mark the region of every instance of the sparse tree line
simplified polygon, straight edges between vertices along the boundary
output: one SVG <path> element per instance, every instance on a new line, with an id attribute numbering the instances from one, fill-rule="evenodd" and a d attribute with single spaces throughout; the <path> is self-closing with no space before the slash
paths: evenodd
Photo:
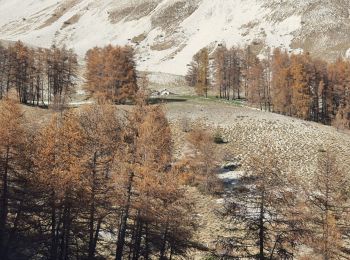
<path id="1" fill-rule="evenodd" d="M 77 81 L 79 65 L 76 54 L 71 50 L 67 50 L 65 47 L 61 48 L 53 47 L 49 49 L 35 48 L 30 48 L 20 41 L 7 47 L 0 46 L 0 99 L 15 94 L 20 103 L 24 104 L 47 107 L 48 105 L 58 108 L 62 108 L 74 92 Z M 131 47 L 123 46 L 114 46 L 110 45 L 103 48 L 96 47 L 88 51 L 86 55 L 86 71 L 85 75 L 86 81 L 86 90 L 98 100 L 110 100 L 116 103 L 124 103 L 128 101 L 133 101 L 138 89 L 136 68 L 134 60 L 134 51 Z"/>
<path id="2" fill-rule="evenodd" d="M 272 54 L 267 53 L 266 58 L 261 59 L 252 53 L 250 45 L 244 49 L 233 47 L 228 49 L 224 46 L 219 46 L 208 56 L 208 49 L 204 48 L 197 53 L 190 64 L 186 78 L 189 85 L 196 88 L 198 95 L 207 96 L 209 91 L 214 92 L 218 98 L 229 99 L 239 99 L 244 98 L 251 104 L 258 107 L 262 110 L 267 110 L 307 120 L 314 121 L 346 128 L 350 128 L 350 110 L 349 87 L 350 61 L 341 59 L 331 63 L 312 57 L 309 53 L 291 55 L 285 51 L 278 49 L 273 50 Z"/>
<path id="3" fill-rule="evenodd" d="M 229 224 L 227 231 L 229 235 L 218 238 L 216 259 L 292 259 L 313 260 L 350 259 L 350 245 L 349 241 L 350 231 L 350 202 L 349 177 L 346 171 L 340 167 L 334 152 L 329 146 L 327 150 L 320 150 L 317 167 L 314 174 L 309 179 L 305 176 L 299 178 L 292 172 L 288 172 L 286 165 L 277 159 L 277 150 L 270 144 L 250 156 L 245 166 L 245 172 L 240 176 L 240 180 L 227 198 L 221 215 Z"/>
<path id="4" fill-rule="evenodd" d="M 4 97 L 8 97 L 12 89 L 20 103 L 41 106 L 55 105 L 61 107 L 66 102 L 69 95 L 74 89 L 76 81 L 78 66 L 76 54 L 71 50 L 67 50 L 65 47 L 61 48 L 53 47 L 49 49 L 36 49 L 25 46 L 22 42 L 18 42 L 7 47 L 0 46 L 0 99 Z"/>
<path id="5" fill-rule="evenodd" d="M 39 125 L 33 125 L 16 103 L 10 100 L 2 100 L 0 104 L 0 122 L 0 251 L 1 259 L 113 259 L 171 259 L 178 255 L 183 255 L 191 244 L 193 221 L 190 214 L 193 205 L 187 200 L 181 182 L 179 167 L 172 167 L 172 143 L 169 125 L 160 106 L 150 106 L 141 101 L 129 112 L 115 110 L 114 106 L 106 104 L 93 105 L 53 115 L 49 122 Z"/>

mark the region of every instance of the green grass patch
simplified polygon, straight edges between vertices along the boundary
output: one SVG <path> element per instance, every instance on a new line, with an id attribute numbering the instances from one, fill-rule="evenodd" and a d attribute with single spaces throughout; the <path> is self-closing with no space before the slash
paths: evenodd
<path id="1" fill-rule="evenodd" d="M 244 101 L 241 99 L 230 100 L 217 98 L 216 96 L 211 96 L 205 97 L 193 95 L 178 95 L 176 96 L 168 96 L 167 99 L 171 99 L 174 98 L 176 99 L 193 100 L 207 102 L 223 103 L 226 104 L 237 106 L 242 106 L 244 105 Z"/>

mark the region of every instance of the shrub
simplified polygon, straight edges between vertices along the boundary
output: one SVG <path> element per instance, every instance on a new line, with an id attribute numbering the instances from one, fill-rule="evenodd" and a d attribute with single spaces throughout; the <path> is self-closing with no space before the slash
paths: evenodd
<path id="1" fill-rule="evenodd" d="M 220 258 L 219 257 L 212 254 L 206 256 L 202 259 L 205 260 L 219 260 Z"/>
<path id="2" fill-rule="evenodd" d="M 181 120 L 180 124 L 183 132 L 187 133 L 191 131 L 191 123 L 189 118 L 185 117 L 184 116 Z"/>
<path id="3" fill-rule="evenodd" d="M 214 143 L 218 144 L 222 144 L 226 143 L 223 138 L 222 133 L 220 131 L 216 131 L 216 133 L 214 135 Z"/>

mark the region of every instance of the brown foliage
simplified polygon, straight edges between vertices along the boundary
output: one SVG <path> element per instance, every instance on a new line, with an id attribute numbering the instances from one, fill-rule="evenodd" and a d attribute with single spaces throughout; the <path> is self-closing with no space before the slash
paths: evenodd
<path id="1" fill-rule="evenodd" d="M 248 159 L 244 166 L 245 170 L 234 187 L 231 196 L 227 197 L 223 216 L 230 220 L 232 228 L 230 228 L 231 236 L 228 238 L 221 238 L 218 243 L 225 248 L 227 252 L 222 256 L 227 256 L 239 258 L 270 259 L 291 259 L 297 250 L 296 246 L 301 244 L 304 233 L 304 223 L 299 213 L 304 210 L 297 195 L 292 191 L 295 187 L 288 174 L 285 170 L 285 166 L 277 157 L 277 151 L 270 142 L 269 144 L 258 148 L 256 152 Z"/>
<path id="2" fill-rule="evenodd" d="M 182 162 L 187 166 L 182 167 L 185 172 L 183 177 L 189 179 L 192 185 L 197 185 L 206 193 L 216 193 L 222 191 L 221 183 L 218 179 L 216 175 L 217 159 L 217 151 L 216 146 L 214 142 L 214 138 L 212 133 L 197 125 L 187 134 L 188 151 L 186 155 L 186 161 Z"/>
<path id="3" fill-rule="evenodd" d="M 128 100 L 132 100 L 137 92 L 137 81 L 135 64 L 134 59 L 134 50 L 130 47 L 124 46 L 126 47 L 112 46 L 110 45 L 104 48 L 95 48 L 88 51 L 86 55 L 87 66 L 86 71 L 87 89 L 99 99 L 105 99 L 120 103 L 124 103 Z"/>
<path id="4" fill-rule="evenodd" d="M 214 55 L 214 65 L 215 69 L 214 74 L 216 88 L 218 89 L 220 98 L 230 99 L 241 98 L 241 93 L 242 63 L 242 54 L 241 50 L 233 47 L 231 49 L 227 49 L 225 46 L 220 46 L 216 51 Z"/>
<path id="5" fill-rule="evenodd" d="M 349 253 L 346 244 L 346 237 L 349 231 L 348 218 L 350 213 L 349 206 L 350 201 L 348 188 L 349 186 L 349 178 L 338 165 L 337 159 L 334 152 L 328 146 L 327 150 L 321 151 L 319 156 L 318 169 L 313 179 L 311 186 L 306 187 L 307 207 L 304 213 L 308 226 L 312 231 L 307 240 L 307 244 L 318 254 L 322 255 L 323 259 L 330 259 L 349 258 Z"/>
<path id="6" fill-rule="evenodd" d="M 0 98 L 9 94 L 11 89 L 15 89 L 17 94 L 18 99 L 21 103 L 35 105 L 47 106 L 52 104 L 57 108 L 62 108 L 73 90 L 77 73 L 77 60 L 76 56 L 72 51 L 65 48 L 57 48 L 53 46 L 51 49 L 33 49 L 26 46 L 20 42 L 6 48 L 2 47 L 0 49 L 0 80 Z"/>
<path id="7" fill-rule="evenodd" d="M 265 110 L 271 111 L 308 120 L 329 124 L 333 123 L 339 127 L 349 128 L 349 122 L 350 118 L 347 111 L 349 100 L 348 86 L 350 81 L 348 76 L 350 69 L 349 61 L 339 60 L 333 63 L 328 63 L 322 60 L 314 58 L 308 53 L 290 55 L 285 51 L 274 49 L 272 55 L 268 52 L 266 59 L 261 59 L 252 53 L 250 45 L 244 49 L 234 48 L 228 49 L 221 45 L 215 50 L 212 74 L 208 77 L 213 79 L 220 98 L 233 99 L 242 97 L 241 89 L 244 88 L 244 98 L 251 104 Z M 187 77 L 189 84 L 193 86 L 193 82 L 197 82 L 200 56 L 198 52 L 193 58 Z"/>
<path id="8" fill-rule="evenodd" d="M 21 206 L 27 198 L 19 196 L 19 186 L 25 189 L 25 184 L 28 179 L 27 173 L 27 169 L 30 165 L 29 160 L 29 154 L 26 153 L 29 142 L 29 136 L 27 135 L 23 113 L 18 105 L 14 101 L 5 99 L 0 102 L 0 120 L 1 124 L 0 129 L 0 255 L 6 259 L 11 252 L 11 248 L 13 248 L 13 243 L 16 243 L 15 238 L 15 233 L 16 229 L 24 228 L 23 226 L 19 227 L 21 219 L 20 215 L 16 215 L 21 212 Z"/>
<path id="9" fill-rule="evenodd" d="M 195 87 L 196 92 L 198 95 L 207 97 L 208 96 L 209 86 L 209 55 L 208 50 L 207 48 L 203 48 L 197 53 L 193 56 L 193 59 L 190 64 L 188 64 L 189 68 L 186 76 L 186 80 L 191 87 Z"/>

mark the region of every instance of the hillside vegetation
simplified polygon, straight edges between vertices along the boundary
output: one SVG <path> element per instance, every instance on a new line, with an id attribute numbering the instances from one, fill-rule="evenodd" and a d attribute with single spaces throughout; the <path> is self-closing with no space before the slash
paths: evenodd
<path id="1" fill-rule="evenodd" d="M 53 46 L 49 49 L 30 48 L 19 42 L 0 49 L 0 99 L 0 255 L 4 260 L 31 259 L 63 260 L 68 259 L 157 259 L 161 260 L 180 259 L 348 259 L 350 254 L 349 236 L 350 202 L 349 150 L 350 144 L 348 113 L 349 101 L 347 77 L 341 77 L 341 71 L 348 71 L 349 62 L 342 59 L 331 65 L 313 59 L 307 54 L 289 55 L 276 49 L 268 63 L 255 57 L 245 64 L 238 49 L 220 49 L 210 70 L 210 57 L 208 49 L 202 49 L 189 66 L 189 74 L 186 78 L 167 74 L 141 72 L 136 70 L 135 53 L 131 47 L 110 45 L 91 49 L 86 54 L 84 67 L 80 66 L 75 51 Z M 309 116 L 318 114 L 320 119 L 336 119 L 341 111 L 344 130 L 301 119 L 321 121 Z M 273 98 L 277 91 L 285 91 L 280 99 Z M 295 116 L 289 117 L 276 112 Z"/>

